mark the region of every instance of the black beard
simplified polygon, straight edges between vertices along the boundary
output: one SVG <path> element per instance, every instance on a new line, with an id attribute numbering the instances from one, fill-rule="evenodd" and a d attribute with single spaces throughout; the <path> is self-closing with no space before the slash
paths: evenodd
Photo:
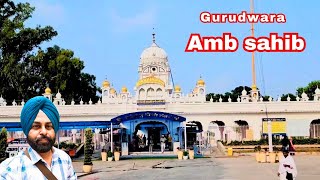
<path id="1" fill-rule="evenodd" d="M 37 152 L 39 153 L 43 153 L 47 152 L 51 150 L 54 144 L 55 140 L 55 138 L 51 139 L 48 137 L 43 135 L 39 138 L 35 138 L 37 139 L 33 140 L 28 137 L 27 136 L 27 141 L 28 143 L 31 147 L 33 149 Z M 45 139 L 48 141 L 44 143 L 43 142 L 39 142 L 43 139 Z"/>

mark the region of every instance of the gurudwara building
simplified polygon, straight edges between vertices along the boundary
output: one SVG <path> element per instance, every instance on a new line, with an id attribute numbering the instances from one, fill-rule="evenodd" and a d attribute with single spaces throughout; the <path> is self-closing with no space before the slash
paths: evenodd
<path id="1" fill-rule="evenodd" d="M 168 144 L 166 148 L 171 151 L 179 147 L 198 145 L 215 145 L 217 140 L 227 141 L 238 140 L 257 140 L 267 135 L 268 131 L 267 123 L 271 123 L 271 131 L 274 136 L 280 136 L 286 134 L 290 136 L 309 137 L 320 137 L 320 127 L 316 124 L 320 124 L 320 88 L 314 92 L 314 100 L 310 101 L 305 92 L 295 101 L 275 99 L 270 98 L 267 102 L 262 100 L 255 87 L 250 93 L 244 89 L 241 96 L 233 103 L 230 98 L 227 102 L 222 102 L 222 98 L 218 102 L 206 101 L 206 85 L 205 80 L 201 78 L 197 81 L 191 93 L 183 93 L 181 86 L 172 84 L 170 66 L 167 54 L 156 42 L 153 35 L 151 46 L 143 50 L 138 69 L 138 80 L 130 93 L 126 86 L 118 90 L 111 86 L 112 80 L 106 80 L 102 82 L 102 93 L 101 98 L 95 105 L 91 101 L 78 103 L 72 102 L 68 104 L 63 100 L 63 96 L 58 91 L 54 96 L 48 86 L 43 95 L 55 103 L 61 114 L 60 141 L 67 140 L 75 142 L 82 141 L 83 129 L 87 127 L 93 127 L 95 134 L 95 144 L 97 148 L 104 141 L 110 142 L 110 132 L 112 132 L 112 141 L 122 149 L 122 153 L 128 153 L 133 151 L 144 150 L 152 139 L 155 150 L 160 148 L 160 139 L 162 135 L 166 136 Z M 0 97 L 0 126 L 6 126 L 10 132 L 17 131 L 12 136 L 22 134 L 19 130 L 19 117 L 23 104 L 13 103 L 13 106 L 6 106 L 5 97 Z M 210 80 L 210 76 L 205 78 Z"/>

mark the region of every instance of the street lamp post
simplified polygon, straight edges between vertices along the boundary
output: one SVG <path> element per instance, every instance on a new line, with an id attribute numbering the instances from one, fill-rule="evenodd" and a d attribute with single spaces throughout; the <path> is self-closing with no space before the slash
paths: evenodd
<path id="1" fill-rule="evenodd" d="M 268 140 L 269 148 L 269 152 L 273 152 L 273 149 L 272 142 L 273 144 L 272 139 L 272 130 L 271 119 L 268 118 Z"/>

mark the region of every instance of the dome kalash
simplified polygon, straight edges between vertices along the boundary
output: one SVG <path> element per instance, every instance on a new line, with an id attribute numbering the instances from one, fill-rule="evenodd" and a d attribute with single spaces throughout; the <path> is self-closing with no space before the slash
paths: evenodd
<path id="1" fill-rule="evenodd" d="M 127 93 L 128 91 L 127 87 L 125 86 L 123 86 L 121 90 L 122 93 Z"/>
<path id="2" fill-rule="evenodd" d="M 103 81 L 102 85 L 104 88 L 109 87 L 110 87 L 110 82 L 106 80 L 104 81 Z"/>
<path id="3" fill-rule="evenodd" d="M 115 89 L 113 88 L 110 89 L 110 94 L 116 94 L 117 93 Z"/>
<path id="4" fill-rule="evenodd" d="M 201 79 L 200 78 L 197 82 L 197 85 L 200 86 L 204 86 L 205 85 L 205 81 Z"/>
<path id="5" fill-rule="evenodd" d="M 178 85 L 176 85 L 174 89 L 175 92 L 181 92 L 181 87 Z"/>
<path id="6" fill-rule="evenodd" d="M 45 94 L 51 94 L 51 90 L 48 86 L 45 90 Z"/>

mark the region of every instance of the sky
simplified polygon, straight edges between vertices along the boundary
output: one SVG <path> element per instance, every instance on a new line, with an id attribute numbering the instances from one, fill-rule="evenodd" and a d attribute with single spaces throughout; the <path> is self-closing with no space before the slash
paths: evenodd
<path id="1" fill-rule="evenodd" d="M 174 83 L 180 85 L 184 93 L 189 93 L 194 87 L 200 76 L 205 80 L 207 93 L 224 93 L 230 91 L 238 86 L 252 86 L 251 53 L 244 51 L 241 46 L 236 52 L 228 53 L 198 52 L 188 53 L 184 51 L 191 33 L 198 33 L 202 36 L 220 36 L 226 32 L 232 33 L 241 43 L 244 38 L 251 35 L 249 23 L 237 23 L 205 24 L 199 21 L 200 12 L 206 11 L 213 13 L 241 13 L 241 11 L 250 11 L 250 0 L 235 1 L 231 0 L 192 1 L 178 0 L 141 0 L 137 1 L 125 0 L 97 0 L 90 2 L 82 0 L 19 0 L 19 2 L 29 2 L 36 8 L 32 18 L 28 20 L 26 25 L 30 27 L 51 25 L 59 34 L 49 42 L 43 43 L 42 47 L 57 45 L 63 48 L 73 50 L 76 56 L 85 62 L 84 72 L 95 75 L 97 85 L 101 85 L 106 76 L 118 92 L 125 85 L 132 94 L 134 86 L 138 79 L 138 68 L 140 56 L 144 49 L 150 46 L 152 42 L 152 32 L 156 33 L 156 43 L 167 52 Z M 320 36 L 316 33 L 320 32 L 320 24 L 315 22 L 320 16 L 317 11 L 320 2 L 316 1 L 309 3 L 299 0 L 271 0 L 267 1 L 255 1 L 254 7 L 255 13 L 283 13 L 286 17 L 286 23 L 255 24 L 255 36 L 268 36 L 272 31 L 281 34 L 285 32 L 296 32 L 306 40 L 306 49 L 299 53 L 255 53 L 257 85 L 263 95 L 272 95 L 275 99 L 279 95 L 289 93 L 296 94 L 296 88 L 306 86 L 310 81 L 319 80 L 319 69 L 320 65 L 319 58 Z"/>

